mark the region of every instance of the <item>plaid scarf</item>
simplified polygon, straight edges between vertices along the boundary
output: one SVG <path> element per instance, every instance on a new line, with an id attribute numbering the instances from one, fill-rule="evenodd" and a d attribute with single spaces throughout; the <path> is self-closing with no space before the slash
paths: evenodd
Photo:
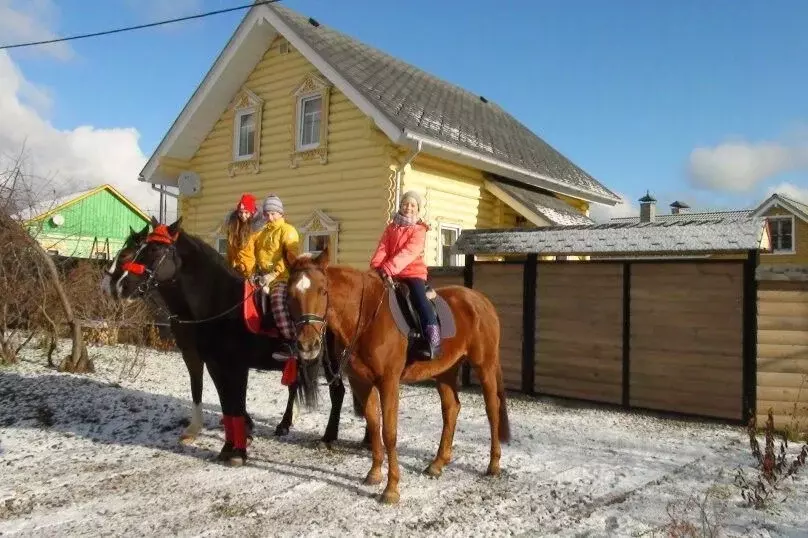
<path id="1" fill-rule="evenodd" d="M 412 226 L 418 222 L 418 217 L 410 218 L 406 217 L 399 212 L 396 212 L 393 217 L 393 221 L 396 225 L 403 226 Z"/>

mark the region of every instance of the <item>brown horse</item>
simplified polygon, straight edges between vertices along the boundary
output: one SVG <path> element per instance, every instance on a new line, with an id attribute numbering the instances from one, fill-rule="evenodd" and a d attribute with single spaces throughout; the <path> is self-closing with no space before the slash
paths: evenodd
<path id="1" fill-rule="evenodd" d="M 463 358 L 467 358 L 475 370 L 481 384 L 491 433 L 490 459 L 486 475 L 498 476 L 500 472 L 501 442 L 507 443 L 511 438 L 499 355 L 500 323 L 495 307 L 482 293 L 460 286 L 447 286 L 436 290 L 447 302 L 455 316 L 456 336 L 443 340 L 441 355 L 429 361 L 407 362 L 407 342 L 397 329 L 389 309 L 383 306 L 387 296 L 387 289 L 379 276 L 371 271 L 363 272 L 346 266 L 328 266 L 328 247 L 315 258 L 304 254 L 292 261 L 288 287 L 290 314 L 297 321 L 299 354 L 303 361 L 316 360 L 323 345 L 323 334 L 326 323 L 351 354 L 345 368 L 363 411 L 371 438 L 372 466 L 365 479 L 366 484 L 381 484 L 384 455 L 380 438 L 379 407 L 381 402 L 383 437 L 388 459 L 388 482 L 380 500 L 386 503 L 396 503 L 399 499 L 399 468 L 396 444 L 400 384 L 435 379 L 440 396 L 443 419 L 442 435 L 436 456 L 424 472 L 436 478 L 451 459 L 453 439 L 460 406 L 457 390 L 458 371 Z"/>

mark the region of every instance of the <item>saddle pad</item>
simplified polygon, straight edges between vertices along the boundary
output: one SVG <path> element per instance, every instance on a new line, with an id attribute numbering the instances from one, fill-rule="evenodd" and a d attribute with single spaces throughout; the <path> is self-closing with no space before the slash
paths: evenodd
<path id="1" fill-rule="evenodd" d="M 447 302 L 438 294 L 433 302 L 436 310 L 436 314 L 438 318 L 441 335 L 441 339 L 451 338 L 455 336 L 456 330 L 453 314 Z M 408 336 L 410 331 L 410 327 L 400 306 L 396 294 L 395 289 L 388 290 L 388 302 L 391 313 L 396 324 L 399 330 L 404 336 Z"/>
<path id="2" fill-rule="evenodd" d="M 248 331 L 254 334 L 260 334 L 272 337 L 277 336 L 277 330 L 266 331 L 261 329 L 261 314 L 256 305 L 256 298 L 254 294 L 261 294 L 260 288 L 253 285 L 249 279 L 244 279 L 244 290 L 243 313 L 244 321 Z"/>

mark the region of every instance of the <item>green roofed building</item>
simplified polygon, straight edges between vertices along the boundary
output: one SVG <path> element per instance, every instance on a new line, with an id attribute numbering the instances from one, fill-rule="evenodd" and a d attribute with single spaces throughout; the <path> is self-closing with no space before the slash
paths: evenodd
<path id="1" fill-rule="evenodd" d="M 108 183 L 89 190 L 75 193 L 53 200 L 45 201 L 26 211 L 21 216 L 29 232 L 47 252 L 61 257 L 93 259 L 109 259 L 117 253 L 130 233 L 130 227 L 137 230 L 141 229 L 151 220 L 145 213 Z"/>

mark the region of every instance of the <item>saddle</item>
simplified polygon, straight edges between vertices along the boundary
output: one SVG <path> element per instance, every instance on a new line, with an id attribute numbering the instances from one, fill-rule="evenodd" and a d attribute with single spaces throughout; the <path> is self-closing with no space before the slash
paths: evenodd
<path id="1" fill-rule="evenodd" d="M 268 305 L 268 299 L 261 291 L 260 287 L 252 283 L 249 279 L 245 279 L 244 284 L 244 293 L 243 312 L 245 324 L 250 333 L 263 335 L 273 338 L 278 338 L 280 335 L 275 322 L 274 317 Z M 266 308 L 264 304 L 265 300 L 267 303 Z"/>
<path id="2" fill-rule="evenodd" d="M 417 310 L 413 304 L 410 295 L 410 288 L 405 284 L 400 282 L 388 291 L 388 304 L 394 320 L 399 330 L 408 340 L 407 356 L 408 360 L 416 357 L 429 350 L 429 344 L 424 332 L 423 325 Z M 455 337 L 456 329 L 453 314 L 447 302 L 429 286 L 427 286 L 427 298 L 435 313 L 440 331 L 441 339 Z"/>

